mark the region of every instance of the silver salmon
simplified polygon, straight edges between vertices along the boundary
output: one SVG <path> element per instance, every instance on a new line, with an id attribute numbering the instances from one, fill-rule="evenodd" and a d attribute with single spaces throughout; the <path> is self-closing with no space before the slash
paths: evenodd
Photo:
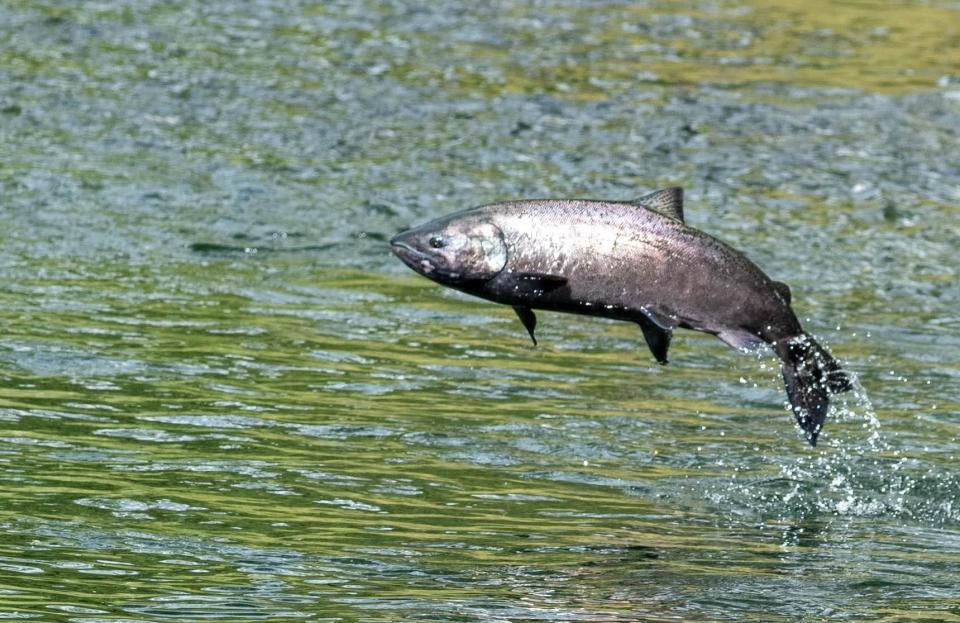
<path id="1" fill-rule="evenodd" d="M 811 445 L 815 445 L 829 408 L 830 395 L 851 389 L 851 380 L 832 356 L 803 329 L 791 307 L 790 287 L 772 279 L 741 253 L 716 238 L 684 224 L 682 188 L 667 188 L 629 202 L 589 200 L 524 200 L 491 204 L 454 213 L 401 233 L 390 240 L 393 252 L 413 270 L 439 283 L 494 302 L 512 306 L 536 346 L 536 309 L 605 317 L 638 323 L 655 360 L 665 365 L 673 331 L 678 328 L 710 333 L 739 351 L 770 345 L 781 361 L 781 369 L 793 413 Z"/>

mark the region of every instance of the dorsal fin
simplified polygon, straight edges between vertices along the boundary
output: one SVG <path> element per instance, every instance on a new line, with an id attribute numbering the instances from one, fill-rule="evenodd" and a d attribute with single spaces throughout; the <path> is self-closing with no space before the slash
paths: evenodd
<path id="1" fill-rule="evenodd" d="M 791 304 L 792 295 L 789 286 L 785 283 L 777 281 L 772 281 L 772 285 L 777 293 L 781 296 L 788 305 Z"/>
<path id="2" fill-rule="evenodd" d="M 657 191 L 635 200 L 631 203 L 642 206 L 682 222 L 684 221 L 683 214 L 683 190 L 679 187 L 671 187 Z"/>

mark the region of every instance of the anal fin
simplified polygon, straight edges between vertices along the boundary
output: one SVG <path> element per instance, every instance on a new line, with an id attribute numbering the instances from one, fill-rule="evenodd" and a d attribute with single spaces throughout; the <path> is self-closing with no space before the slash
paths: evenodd
<path id="1" fill-rule="evenodd" d="M 517 315 L 528 332 L 533 342 L 534 346 L 537 346 L 537 341 L 535 337 L 535 330 L 537 322 L 536 316 L 530 307 L 518 306 L 512 306 Z"/>
<path id="2" fill-rule="evenodd" d="M 672 332 L 659 326 L 645 317 L 637 321 L 641 328 L 647 344 L 656 360 L 661 364 L 668 364 L 667 355 L 672 336 Z"/>
<path id="3" fill-rule="evenodd" d="M 667 331 L 671 331 L 679 325 L 677 318 L 665 310 L 660 309 L 656 310 L 652 309 L 648 306 L 641 306 L 640 310 L 645 320 L 649 321 L 659 328 Z"/>
<path id="4" fill-rule="evenodd" d="M 716 333 L 717 337 L 731 347 L 741 351 L 754 351 L 766 343 L 758 336 L 744 329 L 732 329 Z"/>

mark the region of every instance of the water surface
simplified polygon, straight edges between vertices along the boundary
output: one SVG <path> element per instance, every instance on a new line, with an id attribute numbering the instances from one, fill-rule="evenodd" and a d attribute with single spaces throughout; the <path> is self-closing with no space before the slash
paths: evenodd
<path id="1" fill-rule="evenodd" d="M 455 4 L 377 3 L 18 2 L 0 2 L 0 421 L 0 618 L 81 622 L 233 620 L 400 621 L 952 620 L 960 618 L 960 438 L 960 324 L 956 250 L 960 245 L 960 6 L 950 2 L 648 2 Z M 773 276 L 791 284 L 798 314 L 859 379 L 860 389 L 840 399 L 815 450 L 792 425 L 773 356 L 742 356 L 700 333 L 677 334 L 668 367 L 654 364 L 635 326 L 543 313 L 536 350 L 511 311 L 444 290 L 409 272 L 389 254 L 385 239 L 404 227 L 450 211 L 495 200 L 546 196 L 627 199 L 671 183 L 687 188 L 687 221 L 741 248 Z"/>

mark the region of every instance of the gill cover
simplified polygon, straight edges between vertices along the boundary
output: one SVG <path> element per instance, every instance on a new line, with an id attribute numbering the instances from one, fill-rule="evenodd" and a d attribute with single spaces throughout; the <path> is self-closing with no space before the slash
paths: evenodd
<path id="1" fill-rule="evenodd" d="M 507 245 L 502 231 L 495 224 L 488 222 L 479 222 L 471 224 L 464 223 L 462 228 L 452 223 L 446 238 L 448 242 L 445 248 L 437 249 L 445 258 L 452 279 L 461 279 L 471 281 L 486 281 L 494 277 L 503 270 L 507 263 L 508 257 Z"/>

